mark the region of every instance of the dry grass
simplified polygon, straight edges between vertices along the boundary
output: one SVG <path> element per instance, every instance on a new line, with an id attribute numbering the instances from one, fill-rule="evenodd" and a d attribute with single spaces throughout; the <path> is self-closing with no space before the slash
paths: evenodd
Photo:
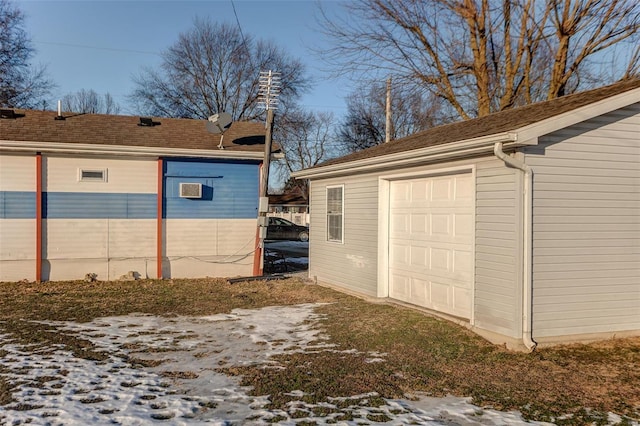
<path id="1" fill-rule="evenodd" d="M 577 345 L 539 350 L 532 354 L 512 353 L 490 344 L 463 328 L 403 307 L 369 303 L 322 287 L 306 284 L 298 280 L 249 282 L 229 285 L 223 279 L 79 283 L 0 283 L 0 333 L 9 333 L 26 343 L 38 344 L 42 348 L 54 344 L 64 345 L 80 357 L 99 360 L 101 355 L 93 351 L 89 342 L 48 329 L 34 320 L 63 320 L 86 321 L 99 317 L 140 312 L 161 315 L 207 315 L 231 311 L 235 308 L 257 308 L 272 305 L 317 302 L 334 302 L 317 309 L 327 316 L 321 325 L 339 350 L 357 349 L 359 353 L 329 352 L 284 355 L 278 360 L 288 368 L 282 370 L 246 367 L 224 369 L 225 373 L 242 375 L 244 384 L 254 386 L 254 394 L 270 394 L 273 406 L 282 407 L 293 398 L 284 394 L 296 389 L 306 392 L 309 402 L 323 402 L 329 397 L 348 396 L 376 392 L 383 397 L 394 398 L 420 391 L 437 396 L 449 394 L 473 397 L 474 403 L 502 410 L 518 409 L 529 419 L 553 421 L 559 424 L 604 424 L 608 411 L 640 420 L 640 339 L 613 340 L 592 345 Z M 0 379 L 0 406 L 11 400 L 11 387 Z M 386 353 L 384 362 L 366 363 L 372 352 Z"/>

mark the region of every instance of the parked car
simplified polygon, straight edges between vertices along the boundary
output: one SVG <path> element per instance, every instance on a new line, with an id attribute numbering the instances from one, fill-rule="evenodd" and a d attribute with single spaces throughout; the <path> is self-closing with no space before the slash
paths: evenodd
<path id="1" fill-rule="evenodd" d="M 268 217 L 267 240 L 289 240 L 305 242 L 309 240 L 309 229 L 305 226 L 301 226 L 282 218 L 274 217 Z"/>

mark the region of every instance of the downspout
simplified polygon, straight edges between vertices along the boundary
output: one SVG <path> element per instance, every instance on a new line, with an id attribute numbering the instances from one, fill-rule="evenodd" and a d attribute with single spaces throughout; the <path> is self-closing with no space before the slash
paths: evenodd
<path id="1" fill-rule="evenodd" d="M 159 280 L 163 279 L 163 215 L 164 217 L 163 208 L 163 203 L 164 191 L 163 187 L 164 169 L 163 159 L 161 156 L 157 161 L 157 210 L 156 237 L 157 241 L 156 246 L 156 276 Z"/>
<path id="2" fill-rule="evenodd" d="M 35 281 L 39 284 L 42 280 L 42 265 L 43 261 L 42 256 L 43 243 L 42 232 L 42 227 L 43 221 L 42 214 L 43 210 L 42 205 L 42 197 L 43 193 L 42 189 L 42 156 L 40 152 L 36 152 L 36 195 L 35 204 L 36 202 L 35 210 L 36 218 L 35 263 Z"/>
<path id="3" fill-rule="evenodd" d="M 522 312 L 522 341 L 529 351 L 534 351 L 537 345 L 532 336 L 532 266 L 531 257 L 532 249 L 531 245 L 532 237 L 532 196 L 533 170 L 527 164 L 512 157 L 503 152 L 503 142 L 497 142 L 494 146 L 494 155 L 506 164 L 520 170 L 524 173 L 523 228 L 523 283 Z"/>

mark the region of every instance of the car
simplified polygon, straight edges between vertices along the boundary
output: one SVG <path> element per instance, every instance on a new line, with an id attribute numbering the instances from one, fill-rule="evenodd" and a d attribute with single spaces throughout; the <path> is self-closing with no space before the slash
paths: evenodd
<path id="1" fill-rule="evenodd" d="M 268 217 L 268 223 L 266 240 L 286 240 L 307 242 L 309 239 L 309 229 L 305 226 L 298 225 L 286 219 L 275 217 Z"/>

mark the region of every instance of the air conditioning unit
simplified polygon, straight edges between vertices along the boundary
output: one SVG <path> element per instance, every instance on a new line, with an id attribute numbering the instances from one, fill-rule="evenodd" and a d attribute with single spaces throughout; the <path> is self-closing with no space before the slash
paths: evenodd
<path id="1" fill-rule="evenodd" d="M 180 198 L 192 198 L 197 199 L 202 198 L 202 183 L 180 183 L 179 186 Z"/>

